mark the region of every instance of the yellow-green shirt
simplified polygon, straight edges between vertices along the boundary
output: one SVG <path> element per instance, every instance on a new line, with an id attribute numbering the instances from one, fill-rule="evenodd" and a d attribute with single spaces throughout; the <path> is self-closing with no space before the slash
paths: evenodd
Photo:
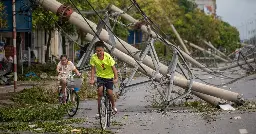
<path id="1" fill-rule="evenodd" d="M 106 78 L 114 78 L 114 74 L 112 68 L 113 65 L 114 67 L 115 61 L 113 59 L 108 53 L 104 52 L 104 56 L 103 60 L 99 59 L 96 53 L 92 55 L 91 60 L 90 58 L 90 63 L 93 67 L 94 65 L 96 69 L 96 75 L 97 77 Z"/>

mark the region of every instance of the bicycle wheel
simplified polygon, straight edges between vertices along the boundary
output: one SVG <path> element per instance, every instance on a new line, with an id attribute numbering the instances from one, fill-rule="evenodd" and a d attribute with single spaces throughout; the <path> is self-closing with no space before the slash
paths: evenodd
<path id="1" fill-rule="evenodd" d="M 61 89 L 62 91 L 61 86 L 59 86 L 58 89 L 58 100 L 60 104 L 64 103 L 64 101 L 63 97 L 64 97 L 62 93 L 60 92 L 62 92 Z"/>
<path id="2" fill-rule="evenodd" d="M 107 110 L 108 108 L 107 117 L 107 119 L 106 117 L 107 121 L 107 127 L 110 127 L 111 115 L 112 111 L 111 102 L 110 104 L 110 100 L 109 98 L 107 102 L 108 102 L 107 106 L 108 104 Z"/>
<path id="3" fill-rule="evenodd" d="M 78 109 L 79 103 L 79 97 L 77 93 L 73 90 L 67 89 L 67 93 L 68 91 L 67 96 L 67 103 L 72 105 L 70 107 L 68 110 L 68 115 L 71 117 L 73 117 L 76 113 Z"/>
<path id="4" fill-rule="evenodd" d="M 108 114 L 108 103 L 107 105 L 108 101 L 109 100 L 105 100 L 108 98 L 103 97 L 101 100 L 100 109 L 99 107 L 99 112 L 100 124 L 102 129 L 106 129 L 107 125 L 107 120 L 108 116 L 107 112 Z"/>

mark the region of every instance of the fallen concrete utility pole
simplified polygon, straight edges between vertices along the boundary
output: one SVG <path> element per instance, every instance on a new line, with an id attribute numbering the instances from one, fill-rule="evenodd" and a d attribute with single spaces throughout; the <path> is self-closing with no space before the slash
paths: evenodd
<path id="1" fill-rule="evenodd" d="M 193 91 L 190 92 L 193 93 L 197 93 L 195 94 L 194 95 L 211 104 L 215 106 L 219 106 L 217 105 L 222 103 L 220 103 L 220 99 L 212 96 L 197 92 Z M 131 63 L 128 65 L 130 65 L 134 67 L 136 66 L 136 63 L 133 62 L 136 62 L 133 58 L 127 55 L 122 52 L 121 52 L 118 50 L 114 49 L 113 54 L 114 56 L 119 57 L 119 59 L 126 63 Z M 94 36 L 90 34 L 87 34 L 85 38 L 85 39 L 89 41 L 93 41 Z M 143 71 L 145 70 L 141 71 L 143 72 L 148 76 L 152 78 L 152 77 L 156 77 L 154 76 L 152 75 L 156 73 L 153 71 L 155 73 L 147 74 Z M 112 49 L 112 46 L 106 43 L 106 47 L 107 46 L 109 50 Z M 178 74 L 177 72 L 175 75 L 175 76 L 179 77 L 183 77 L 183 76 Z M 160 82 L 162 81 L 158 78 L 159 79 L 154 79 L 159 82 Z M 128 56 L 131 59 L 127 59 Z M 121 58 L 124 57 L 126 58 Z M 132 64 L 131 62 L 132 60 Z M 141 68 L 140 70 L 142 70 Z"/>
<path id="2" fill-rule="evenodd" d="M 231 61 L 231 59 L 225 55 L 225 54 L 221 52 L 213 46 L 210 42 L 208 44 L 208 42 L 204 40 L 203 42 L 208 46 L 215 50 L 215 51 L 221 55 L 226 58 L 230 61 Z"/>
<path id="3" fill-rule="evenodd" d="M 207 85 L 197 82 L 193 82 L 192 87 L 192 93 L 196 93 L 195 95 L 204 100 L 214 105 L 217 105 L 220 101 L 220 99 L 219 98 L 235 102 L 240 103 L 241 99 L 241 95 L 240 95 L 237 93 L 226 90 L 211 86 Z M 137 63 L 133 58 L 122 52 L 120 50 L 114 49 L 114 50 L 112 54 L 119 59 L 128 64 L 132 66 L 136 66 Z M 185 89 L 187 89 L 189 85 L 189 81 L 187 79 L 175 76 L 174 79 L 174 85 L 176 85 Z M 153 73 L 154 75 L 156 71 L 142 63 L 140 68 L 139 66 L 139 70 L 144 74 L 150 77 L 153 77 Z M 155 78 L 156 81 L 161 82 L 162 80 L 162 74 L 157 74 Z M 86 40 L 90 41 L 93 39 L 93 35 L 89 34 L 86 35 Z M 111 50 L 112 46 L 106 43 L 106 47 L 107 46 L 109 50 L 110 48 Z M 218 97 L 218 99 L 214 99 L 217 97 Z"/>
<path id="4" fill-rule="evenodd" d="M 55 13 L 62 14 L 66 14 L 65 18 L 67 18 L 70 23 L 75 25 L 87 33 L 94 34 L 94 33 L 90 27 L 92 27 L 96 32 L 96 24 L 88 20 L 85 21 L 83 17 L 77 13 L 72 11 L 72 9 L 65 9 L 65 6 L 58 2 L 54 0 L 38 0 L 39 3 L 45 8 Z M 236 102 L 240 102 L 241 100 L 241 96 L 237 93 L 226 90 L 211 86 L 196 82 L 193 82 L 192 86 L 192 90 L 209 95 L 224 99 L 230 101 Z M 131 46 L 127 44 L 123 41 L 120 42 L 124 42 L 124 46 L 122 47 L 117 47 L 117 46 L 121 45 L 116 44 L 117 49 L 114 49 L 113 53 L 116 57 L 130 65 L 134 66 L 138 63 L 132 58 L 124 53 L 131 50 L 127 47 Z M 189 85 L 189 81 L 183 78 L 182 78 L 175 76 L 174 79 L 174 85 L 176 85 L 186 89 Z M 143 73 L 147 75 L 152 77 L 153 76 L 155 71 L 151 68 L 150 67 L 145 65 L 146 64 L 141 64 L 141 67 L 139 67 L 139 70 Z M 109 36 L 106 30 L 103 29 L 99 36 L 99 38 L 107 43 L 109 43 Z M 162 68 L 166 68 L 165 73 L 159 74 L 156 75 L 156 80 L 161 81 L 162 75 L 167 75 L 167 69 L 168 67 L 162 64 Z M 137 48 L 132 47 L 136 52 Z M 91 40 L 93 37 L 93 35 L 91 35 Z M 126 46 L 127 50 L 123 48 Z M 152 64 L 152 61 L 148 61 L 151 62 Z"/>
<path id="5" fill-rule="evenodd" d="M 184 50 L 187 54 L 191 54 L 190 53 L 184 43 L 176 29 L 172 23 L 171 26 L 171 27 L 178 39 L 182 46 Z M 170 23 L 170 22 L 169 21 L 169 23 Z"/>
<path id="6" fill-rule="evenodd" d="M 241 61 L 237 63 L 237 62 L 233 64 L 232 64 L 229 66 L 219 67 L 218 70 L 222 71 L 228 69 L 236 67 L 240 65 L 245 65 L 243 64 L 255 62 L 255 59 L 249 59 L 248 61 L 247 59 L 245 63 L 245 61 Z"/>
<path id="7" fill-rule="evenodd" d="M 191 54 L 190 53 L 187 48 L 180 36 L 173 24 L 171 24 L 171 27 L 173 31 L 177 37 L 180 43 L 184 50 L 187 54 Z M 169 23 L 171 23 L 169 19 L 166 17 Z"/>
<path id="8" fill-rule="evenodd" d="M 219 56 L 212 53 L 196 45 L 192 43 L 188 43 L 187 41 L 184 41 L 190 45 L 190 46 L 195 48 L 203 52 L 205 52 L 209 54 L 222 61 L 227 62 L 228 62 L 228 61 L 224 59 Z"/>
<path id="9" fill-rule="evenodd" d="M 204 71 L 207 72 L 214 72 L 203 65 L 201 64 L 197 61 L 191 57 L 185 52 L 184 51 L 180 51 L 184 57 L 186 59 L 194 65 L 198 67 Z M 132 23 L 136 23 L 139 22 L 139 21 L 135 19 L 131 16 L 125 13 L 123 12 L 125 11 L 123 11 L 117 7 L 113 5 L 110 5 L 109 8 L 110 10 L 121 13 L 120 16 L 127 20 L 128 21 Z M 152 37 L 156 38 L 160 36 L 158 35 L 153 31 L 151 29 L 150 35 L 151 33 Z M 146 26 L 144 25 L 142 25 L 141 28 L 141 30 L 147 33 L 148 31 Z M 164 40 L 169 44 L 173 44 L 168 41 L 169 40 Z"/>
<path id="10" fill-rule="evenodd" d="M 199 96 L 199 98 L 201 98 L 203 100 L 208 100 L 205 102 L 207 102 L 215 106 L 217 106 L 225 102 L 219 98 L 218 98 L 208 95 L 194 91 L 192 91 L 190 92 L 197 96 Z"/>
<path id="11" fill-rule="evenodd" d="M 93 34 L 94 36 L 94 32 L 93 31 L 97 31 L 96 29 L 97 25 L 89 20 L 87 18 L 85 22 L 84 18 L 81 15 L 75 12 L 71 12 L 73 13 L 69 15 L 69 22 L 77 26 L 87 33 Z M 125 53 L 132 56 L 133 57 L 138 60 L 140 59 L 140 51 L 126 42 L 118 38 L 115 38 L 116 45 L 115 46 L 116 48 Z M 54 0 L 38 0 L 42 5 L 42 6 L 51 11 L 58 14 L 58 10 L 59 12 L 63 10 L 65 9 L 60 9 L 65 7 L 61 6 L 62 4 Z M 99 35 L 99 39 L 100 38 L 104 41 L 110 44 L 108 32 L 104 29 L 103 29 Z M 154 65 L 151 57 L 147 55 L 143 60 L 143 63 L 152 68 L 154 68 Z M 158 65 L 160 66 L 160 70 L 159 70 L 161 74 L 167 74 L 168 67 L 161 63 Z M 90 27 L 90 26 L 94 29 L 92 30 Z M 89 25 L 87 23 L 88 21 Z"/>

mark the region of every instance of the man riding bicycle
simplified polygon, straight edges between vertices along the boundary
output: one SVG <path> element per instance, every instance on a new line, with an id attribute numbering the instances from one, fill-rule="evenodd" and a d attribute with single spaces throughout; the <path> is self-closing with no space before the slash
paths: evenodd
<path id="1" fill-rule="evenodd" d="M 67 84 L 67 79 L 71 74 L 73 70 L 76 74 L 76 75 L 80 76 L 81 75 L 74 65 L 71 61 L 68 61 L 67 55 L 61 55 L 60 60 L 60 62 L 58 64 L 56 69 L 58 73 L 58 79 L 60 80 L 60 84 L 62 89 L 61 91 L 62 95 L 64 95 L 66 97 L 65 91 Z"/>
<path id="2" fill-rule="evenodd" d="M 112 105 L 113 110 L 116 114 L 117 110 L 117 107 L 116 109 L 114 100 L 113 91 L 113 84 L 117 82 L 118 78 L 117 71 L 114 65 L 115 65 L 115 62 L 111 56 L 106 52 L 104 52 L 104 49 L 105 45 L 103 41 L 97 41 L 95 44 L 95 49 L 96 53 L 92 55 L 91 60 L 90 58 L 91 70 L 91 75 L 90 84 L 92 85 L 95 83 L 94 76 L 96 70 L 97 81 L 98 99 L 98 112 L 101 104 L 101 98 L 103 95 L 103 86 L 105 86 L 107 90 L 108 95 L 110 96 L 110 100 Z"/>

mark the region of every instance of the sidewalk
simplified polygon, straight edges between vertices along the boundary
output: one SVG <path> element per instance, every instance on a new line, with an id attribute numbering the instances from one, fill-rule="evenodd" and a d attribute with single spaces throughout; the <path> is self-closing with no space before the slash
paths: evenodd
<path id="1" fill-rule="evenodd" d="M 46 88 L 53 88 L 57 86 L 57 81 L 18 81 L 17 83 L 17 87 L 16 92 L 14 92 L 14 88 L 13 85 L 5 85 L 7 86 L 1 85 L 0 88 L 0 106 L 2 105 L 6 105 L 14 103 L 9 99 L 13 96 L 11 95 L 13 95 L 21 91 L 26 88 L 32 88 L 34 86 L 44 86 Z"/>
<path id="2" fill-rule="evenodd" d="M 30 88 L 37 85 L 45 85 L 43 86 L 47 85 L 47 87 L 53 86 L 58 83 L 56 82 L 58 81 L 18 81 L 17 83 L 17 87 L 16 92 L 20 92 L 21 91 L 25 88 Z M 12 85 L 1 85 L 0 88 L 0 94 L 5 93 L 15 92 L 14 91 L 14 86 Z"/>

